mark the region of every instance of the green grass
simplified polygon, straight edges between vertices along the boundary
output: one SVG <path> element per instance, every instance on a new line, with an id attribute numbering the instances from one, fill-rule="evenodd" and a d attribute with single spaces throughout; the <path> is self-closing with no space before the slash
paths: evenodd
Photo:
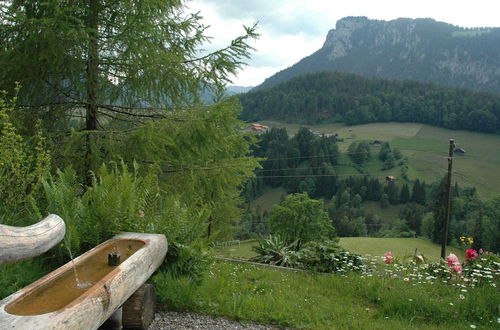
<path id="1" fill-rule="evenodd" d="M 423 254 L 427 258 L 434 260 L 438 260 L 440 257 L 440 245 L 430 242 L 430 241 L 418 238 L 384 238 L 362 237 L 346 237 L 340 239 L 339 245 L 355 254 L 381 256 L 385 253 L 390 251 L 397 257 L 413 256 L 416 248 L 419 255 Z M 465 256 L 462 250 L 448 246 L 446 250 L 447 254 L 452 253 L 456 254 L 462 261 Z"/>
<path id="2" fill-rule="evenodd" d="M 286 190 L 280 186 L 279 188 L 266 188 L 263 194 L 253 201 L 251 202 L 250 207 L 253 212 L 258 211 L 262 212 L 267 211 L 271 209 L 273 205 L 278 204 L 286 195 Z"/>
<path id="3" fill-rule="evenodd" d="M 254 246 L 258 245 L 257 240 L 250 240 L 248 241 L 244 241 L 240 243 L 224 247 L 218 248 L 214 251 L 215 255 L 228 258 L 241 259 L 246 259 L 258 255 L 253 250 Z"/>
<path id="4" fill-rule="evenodd" d="M 399 211 L 401 207 L 400 205 L 390 205 L 385 208 L 381 207 L 379 202 L 367 201 L 362 204 L 364 208 L 366 214 L 370 213 L 378 215 L 382 223 L 391 223 L 398 219 L 399 219 Z"/>
<path id="5" fill-rule="evenodd" d="M 463 294 L 458 287 L 444 284 L 439 281 L 432 284 L 396 278 L 351 274 L 346 276 L 334 275 L 321 275 L 310 273 L 296 273 L 222 262 L 216 262 L 208 271 L 201 285 L 197 286 L 187 279 L 173 280 L 163 273 L 157 274 L 153 280 L 157 289 L 160 306 L 167 308 L 193 311 L 201 313 L 224 316 L 244 321 L 253 321 L 287 327 L 306 329 L 468 329 L 472 323 L 479 328 L 493 327 L 497 325 L 498 307 L 493 301 L 498 301 L 497 292 L 487 287 L 470 289 Z M 464 294 L 464 300 L 458 297 Z"/>

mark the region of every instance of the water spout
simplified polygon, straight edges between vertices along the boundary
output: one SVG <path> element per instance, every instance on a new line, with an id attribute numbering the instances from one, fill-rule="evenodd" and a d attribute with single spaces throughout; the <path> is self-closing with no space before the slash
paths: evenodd
<path id="1" fill-rule="evenodd" d="M 108 254 L 108 265 L 111 266 L 118 266 L 120 263 L 120 254 L 117 252 L 113 251 Z"/>

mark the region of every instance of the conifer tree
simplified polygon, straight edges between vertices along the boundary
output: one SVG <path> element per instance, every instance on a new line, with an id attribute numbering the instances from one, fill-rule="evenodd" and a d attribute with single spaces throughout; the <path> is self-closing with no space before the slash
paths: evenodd
<path id="1" fill-rule="evenodd" d="M 409 188 L 407 184 L 403 184 L 400 194 L 400 202 L 404 204 L 410 201 L 410 195 Z"/>
<path id="2" fill-rule="evenodd" d="M 234 222 L 238 217 L 239 190 L 258 163 L 248 155 L 252 138 L 246 139 L 241 132 L 241 124 L 236 118 L 239 108 L 236 102 L 231 101 L 208 107 L 201 105 L 200 93 L 209 88 L 219 99 L 225 85 L 250 56 L 249 40 L 257 37 L 255 26 L 248 27 L 225 48 L 209 53 L 200 48 L 209 40 L 199 14 L 186 13 L 185 0 L 97 0 L 77 1 L 9 0 L 0 2 L 0 89 L 13 94 L 17 81 L 21 86 L 17 104 L 21 112 L 17 121 L 23 125 L 20 130 L 27 136 L 33 133 L 36 121 L 41 119 L 43 129 L 50 134 L 52 151 L 58 167 L 73 165 L 88 186 L 91 182 L 90 171 L 94 171 L 105 161 L 124 159 L 128 165 L 155 166 L 161 179 L 162 190 L 177 196 L 181 202 L 195 210 L 208 221 L 208 233 L 227 233 L 221 221 Z"/>
<path id="3" fill-rule="evenodd" d="M 17 81 L 22 87 L 19 96 L 19 105 L 24 106 L 26 123 L 41 118 L 46 128 L 63 132 L 63 137 L 73 128 L 81 140 L 74 144 L 84 146 L 78 151 L 87 164 L 87 169 L 95 169 L 109 150 L 109 142 L 122 138 L 104 132 L 129 130 L 141 125 L 147 120 L 162 118 L 174 108 L 196 103 L 202 90 L 207 88 L 219 93 L 230 78 L 241 67 L 251 48 L 248 43 L 249 39 L 257 37 L 254 27 L 245 28 L 245 34 L 233 40 L 228 47 L 211 53 L 200 53 L 200 48 L 208 39 L 199 14 L 186 14 L 185 0 L 170 0 L 166 1 L 148 0 L 43 1 L 39 0 L 29 1 L 11 0 L 0 3 L 0 90 L 12 91 Z"/>

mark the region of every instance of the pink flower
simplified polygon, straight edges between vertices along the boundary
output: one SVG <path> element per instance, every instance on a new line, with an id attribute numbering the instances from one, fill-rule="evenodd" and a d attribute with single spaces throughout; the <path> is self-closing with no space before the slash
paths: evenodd
<path id="1" fill-rule="evenodd" d="M 459 263 L 459 259 L 458 258 L 455 254 L 451 253 L 450 253 L 448 257 L 445 258 L 447 259 L 445 259 L 448 265 L 450 266 L 456 263 Z"/>
<path id="2" fill-rule="evenodd" d="M 450 265 L 450 269 L 456 272 L 457 273 L 461 273 L 462 269 L 462 265 L 460 263 L 456 263 L 451 266 Z"/>
<path id="3" fill-rule="evenodd" d="M 466 252 L 466 261 L 467 261 L 472 258 L 473 259 L 478 258 L 478 254 L 476 250 L 472 249 L 467 249 Z"/>
<path id="4" fill-rule="evenodd" d="M 448 257 L 445 259 L 450 269 L 458 273 L 461 273 L 462 269 L 461 263 L 459 261 L 458 257 L 454 254 L 450 253 Z"/>
<path id="5" fill-rule="evenodd" d="M 384 254 L 384 262 L 387 264 L 391 264 L 392 262 L 392 260 L 393 256 L 391 252 L 388 252 Z"/>

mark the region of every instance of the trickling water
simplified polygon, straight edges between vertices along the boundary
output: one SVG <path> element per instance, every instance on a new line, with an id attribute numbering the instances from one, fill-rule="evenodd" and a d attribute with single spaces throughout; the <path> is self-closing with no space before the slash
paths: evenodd
<path id="1" fill-rule="evenodd" d="M 85 282 L 80 282 L 77 271 L 73 256 L 72 255 L 71 250 L 67 245 L 67 249 L 69 253 L 72 263 L 73 269 L 75 276 L 76 283 L 76 287 L 80 289 L 85 289 L 91 286 L 92 284 L 93 283 Z"/>

